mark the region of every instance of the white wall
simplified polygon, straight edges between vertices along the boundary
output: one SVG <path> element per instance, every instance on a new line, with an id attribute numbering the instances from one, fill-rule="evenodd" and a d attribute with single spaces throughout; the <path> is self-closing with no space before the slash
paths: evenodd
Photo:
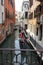
<path id="1" fill-rule="evenodd" d="M 1 5 L 1 0 L 0 0 L 0 24 L 2 24 L 2 12 L 3 12 L 3 23 L 5 18 L 4 16 L 4 2 L 3 2 L 3 5 Z M 4 0 L 3 0 L 4 1 Z"/>

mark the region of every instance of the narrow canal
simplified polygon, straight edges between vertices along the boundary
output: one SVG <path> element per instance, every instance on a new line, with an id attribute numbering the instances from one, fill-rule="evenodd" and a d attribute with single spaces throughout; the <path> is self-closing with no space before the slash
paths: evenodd
<path id="1" fill-rule="evenodd" d="M 13 60 L 14 54 L 14 50 L 13 52 L 11 51 L 2 51 L 4 52 L 0 51 L 0 63 L 1 63 L 2 61 L 3 65 L 10 65 L 10 64 Z M 0 46 L 0 48 L 14 48 L 15 46 L 14 45 L 15 35 L 15 31 L 13 34 L 6 38 L 6 39 Z M 29 60 L 28 64 L 31 65 L 29 64 L 35 65 L 39 65 L 37 55 L 35 52 L 30 52 L 29 50 L 28 55 L 28 62 Z M 22 56 L 22 61 L 24 61 L 25 57 L 24 53 Z M 31 45 L 28 45 L 28 49 L 33 49 Z M 23 65 L 25 65 L 24 63 Z M 11 52 L 12 52 L 12 53 L 11 54 Z M 0 64 L 0 65 L 1 65 L 2 64 Z"/>
<path id="2" fill-rule="evenodd" d="M 0 65 L 10 65 L 12 61 L 14 56 L 14 52 L 12 51 L 0 51 Z M 15 32 L 13 32 L 13 34 L 7 37 L 4 42 L 0 45 L 0 48 L 14 48 L 14 44 L 15 36 Z"/>

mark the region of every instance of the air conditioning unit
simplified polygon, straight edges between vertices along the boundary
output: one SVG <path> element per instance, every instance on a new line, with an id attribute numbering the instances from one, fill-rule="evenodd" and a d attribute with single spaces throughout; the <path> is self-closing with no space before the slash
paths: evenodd
<path id="1" fill-rule="evenodd" d="M 41 15 L 40 19 L 40 23 L 43 24 L 43 15 Z"/>

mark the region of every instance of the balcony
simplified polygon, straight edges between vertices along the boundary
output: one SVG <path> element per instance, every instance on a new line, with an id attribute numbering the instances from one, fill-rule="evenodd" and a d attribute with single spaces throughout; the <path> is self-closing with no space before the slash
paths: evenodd
<path id="1" fill-rule="evenodd" d="M 36 51 L 39 51 L 41 54 L 40 55 L 40 59 L 36 53 L 34 56 L 33 51 L 35 54 L 35 51 L 36 50 L 30 49 L 20 49 L 8 48 L 0 48 L 0 65 L 42 65 L 43 63 L 41 59 L 42 57 L 42 55 L 43 50 L 37 50 Z M 21 51 L 21 53 L 17 54 L 16 55 L 14 51 L 19 52 L 17 51 Z M 30 52 L 32 53 L 29 53 Z"/>

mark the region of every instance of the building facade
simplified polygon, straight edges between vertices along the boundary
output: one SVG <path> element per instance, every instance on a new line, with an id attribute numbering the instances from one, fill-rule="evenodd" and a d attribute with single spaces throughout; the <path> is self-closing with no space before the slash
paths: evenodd
<path id="1" fill-rule="evenodd" d="M 13 31 L 13 27 L 15 23 L 15 1 L 13 0 L 0 0 L 0 37 L 2 35 L 3 37 L 4 33 L 6 37 L 6 33 L 8 35 Z"/>
<path id="2" fill-rule="evenodd" d="M 30 35 L 33 39 L 36 40 L 37 43 L 36 43 L 36 46 L 35 45 L 36 49 L 43 49 L 43 0 L 33 0 L 31 1 L 31 0 L 30 0 L 30 5 L 32 1 L 33 1 L 33 5 L 30 6 L 31 12 L 29 16 L 29 20 L 28 20 L 28 31 Z M 35 4 L 34 3 L 35 3 Z M 37 4 L 36 3 L 37 3 Z M 36 4 L 36 5 L 35 5 Z"/>
<path id="3" fill-rule="evenodd" d="M 29 0 L 24 0 L 22 4 L 22 8 L 23 16 L 22 18 L 24 18 L 23 23 L 24 21 L 24 25 L 27 24 L 28 24 L 28 20 L 27 20 L 29 17 L 29 10 L 30 4 Z"/>
<path id="4" fill-rule="evenodd" d="M 4 13 L 4 0 L 0 0 L 0 34 L 2 29 L 2 23 L 3 25 L 5 20 Z"/>
<path id="5" fill-rule="evenodd" d="M 6 0 L 8 1 L 4 0 L 5 2 L 4 1 L 5 5 L 4 7 L 5 9 L 5 26 L 6 30 L 5 28 L 6 32 L 7 30 L 11 29 L 12 26 L 15 22 L 15 17 L 14 19 L 15 15 L 14 16 L 15 12 L 15 9 L 14 0 Z M 10 30 L 10 31 L 11 31 L 12 30 Z"/>

